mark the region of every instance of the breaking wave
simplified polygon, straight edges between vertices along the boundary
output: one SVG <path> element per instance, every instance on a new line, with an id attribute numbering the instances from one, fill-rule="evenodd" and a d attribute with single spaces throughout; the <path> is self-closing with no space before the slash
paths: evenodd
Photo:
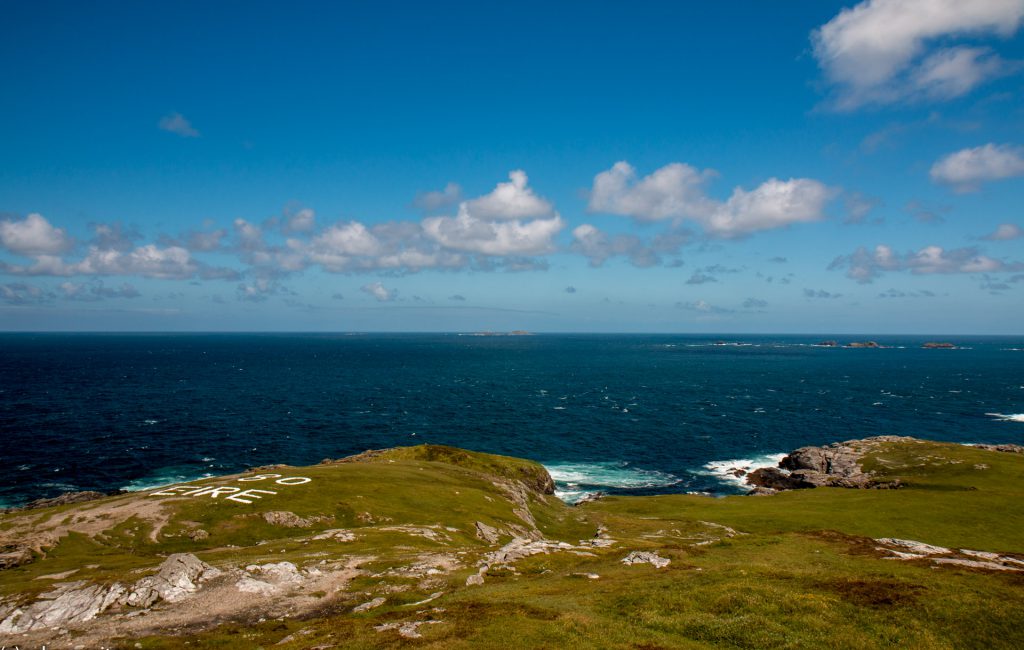
<path id="1" fill-rule="evenodd" d="M 555 482 L 556 487 L 555 495 L 567 503 L 576 503 L 585 498 L 600 492 L 636 490 L 672 486 L 683 481 L 678 477 L 668 473 L 631 467 L 626 462 L 599 462 L 597 463 L 548 463 L 544 465 Z"/>

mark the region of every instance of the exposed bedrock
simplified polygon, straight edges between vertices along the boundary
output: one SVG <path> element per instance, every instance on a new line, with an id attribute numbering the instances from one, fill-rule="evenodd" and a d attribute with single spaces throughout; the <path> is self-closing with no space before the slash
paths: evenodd
<path id="1" fill-rule="evenodd" d="M 778 468 L 765 468 L 754 471 L 747 478 L 747 483 L 757 487 L 784 490 L 820 487 L 830 487 L 890 489 L 900 487 L 899 481 L 880 482 L 870 473 L 864 471 L 860 464 L 862 457 L 877 448 L 879 444 L 893 442 L 913 442 L 915 438 L 898 436 L 878 436 L 841 442 L 819 447 L 811 446 L 799 448 L 786 456 L 780 461 Z"/>

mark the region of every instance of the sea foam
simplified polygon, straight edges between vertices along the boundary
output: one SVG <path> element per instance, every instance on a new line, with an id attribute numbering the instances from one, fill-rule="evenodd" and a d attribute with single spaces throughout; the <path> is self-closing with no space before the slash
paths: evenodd
<path id="1" fill-rule="evenodd" d="M 600 462 L 596 463 L 544 463 L 556 486 L 555 495 L 567 503 L 575 503 L 587 497 L 603 491 L 629 490 L 670 486 L 682 482 L 680 478 L 668 473 L 631 467 L 625 462 Z"/>
<path id="2" fill-rule="evenodd" d="M 770 467 L 777 467 L 779 463 L 786 455 L 781 453 L 754 456 L 750 458 L 713 461 L 704 465 L 702 474 L 713 476 L 724 485 L 731 488 L 744 488 L 749 489 L 750 486 L 746 483 L 746 477 L 749 473 L 758 469 Z"/>
<path id="3" fill-rule="evenodd" d="M 1006 421 L 1019 422 L 1024 423 L 1024 413 L 1012 414 L 990 413 L 985 414 L 1002 421 Z"/>

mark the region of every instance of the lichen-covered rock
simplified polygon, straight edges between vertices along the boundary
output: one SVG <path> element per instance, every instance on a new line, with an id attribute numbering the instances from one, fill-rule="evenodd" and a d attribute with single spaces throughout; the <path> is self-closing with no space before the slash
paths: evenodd
<path id="1" fill-rule="evenodd" d="M 69 624 L 89 621 L 118 601 L 125 592 L 125 587 L 117 582 L 111 585 L 90 584 L 84 580 L 57 585 L 54 589 L 39 596 L 36 601 L 24 608 L 17 608 L 8 614 L 0 624 L 0 634 L 16 634 L 35 630 L 56 629 Z"/>
<path id="2" fill-rule="evenodd" d="M 219 575 L 220 571 L 201 561 L 195 555 L 184 553 L 170 555 L 161 565 L 156 575 L 144 577 L 137 582 L 121 601 L 125 604 L 136 607 L 148 607 L 160 600 L 176 602 L 195 592 L 201 583 Z"/>
<path id="3" fill-rule="evenodd" d="M 668 558 L 664 558 L 653 552 L 639 551 L 633 551 L 626 556 L 621 562 L 627 566 L 646 563 L 650 564 L 656 568 L 663 568 L 668 566 L 672 561 Z"/>

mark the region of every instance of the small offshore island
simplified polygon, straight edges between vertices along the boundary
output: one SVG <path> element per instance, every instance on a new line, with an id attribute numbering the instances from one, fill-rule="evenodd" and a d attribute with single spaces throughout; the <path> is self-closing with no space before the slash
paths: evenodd
<path id="1" fill-rule="evenodd" d="M 0 514 L 0 640 L 10 648 L 177 647 L 383 648 L 410 645 L 438 648 L 577 647 L 638 648 L 773 647 L 1022 647 L 1024 599 L 1024 448 L 1015 445 L 971 446 L 883 436 L 794 451 L 775 469 L 752 472 L 750 482 L 762 496 L 709 497 L 690 495 L 601 498 L 571 507 L 553 496 L 554 484 L 544 467 L 530 461 L 429 445 L 373 451 L 308 467 L 268 466 L 237 474 L 119 495 L 79 494 Z"/>

